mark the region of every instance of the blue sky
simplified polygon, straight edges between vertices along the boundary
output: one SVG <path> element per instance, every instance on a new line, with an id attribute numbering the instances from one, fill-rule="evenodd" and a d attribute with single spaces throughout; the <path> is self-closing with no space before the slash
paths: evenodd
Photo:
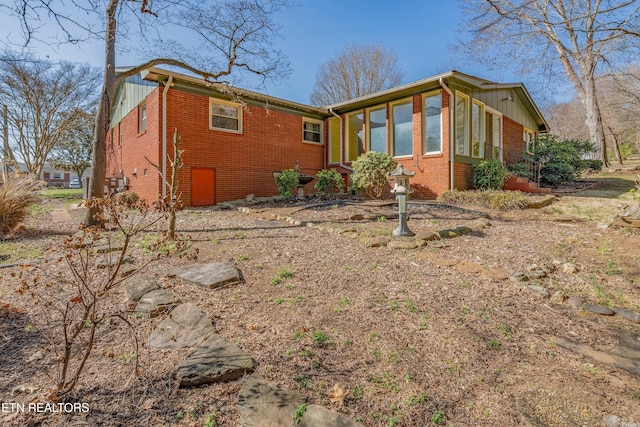
<path id="1" fill-rule="evenodd" d="M 277 20 L 282 26 L 282 40 L 276 40 L 274 46 L 287 55 L 293 71 L 289 79 L 277 84 L 270 83 L 265 91 L 270 95 L 302 103 L 308 103 L 319 65 L 337 56 L 347 44 L 378 44 L 397 53 L 399 57 L 399 68 L 405 71 L 404 84 L 453 69 L 497 81 L 518 81 L 522 79 L 509 73 L 498 73 L 473 64 L 453 52 L 453 47 L 457 40 L 466 35 L 459 30 L 465 22 L 456 0 L 355 0 L 298 0 L 298 5 L 278 16 Z M 103 44 L 95 43 L 77 47 L 63 46 L 57 51 L 41 46 L 36 51 L 36 55 L 86 62 L 99 67 L 103 65 Z M 19 30 L 16 21 L 0 14 L 0 43 L 11 37 L 16 41 Z M 117 57 L 117 65 L 131 65 L 142 62 L 134 57 Z M 540 98 L 533 93 L 534 99 Z"/>

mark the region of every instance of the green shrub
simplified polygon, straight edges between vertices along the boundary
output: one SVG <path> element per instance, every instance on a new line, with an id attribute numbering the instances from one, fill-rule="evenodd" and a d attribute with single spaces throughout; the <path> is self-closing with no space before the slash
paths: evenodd
<path id="1" fill-rule="evenodd" d="M 117 205 L 125 206 L 123 207 L 127 208 L 133 208 L 138 202 L 140 200 L 138 194 L 133 191 L 125 191 L 116 194 L 115 199 Z"/>
<path id="2" fill-rule="evenodd" d="M 280 195 L 286 200 L 292 199 L 293 192 L 299 184 L 299 176 L 298 172 L 293 169 L 286 169 L 279 173 L 274 176 L 274 178 L 278 187 Z"/>
<path id="3" fill-rule="evenodd" d="M 512 164 L 507 167 L 509 173 L 516 176 L 529 180 L 533 179 L 533 174 L 531 170 L 531 164 L 526 162 L 517 162 L 519 163 Z"/>
<path id="4" fill-rule="evenodd" d="M 10 174 L 7 178 L 7 181 L 0 185 L 0 234 L 8 233 L 15 229 L 24 219 L 27 215 L 29 206 L 38 200 L 37 195 L 37 191 L 42 187 L 42 183 L 25 174 L 19 172 Z"/>
<path id="5" fill-rule="evenodd" d="M 328 194 L 338 193 L 342 193 L 344 190 L 344 182 L 340 173 L 335 169 L 331 169 L 329 170 L 323 170 L 317 173 L 316 178 L 316 183 L 314 186 L 315 190 L 324 192 Z"/>
<path id="6" fill-rule="evenodd" d="M 582 161 L 581 159 L 582 169 L 584 170 L 602 171 L 603 164 L 601 160 L 587 159 L 583 159 Z"/>
<path id="7" fill-rule="evenodd" d="M 502 188 L 508 172 L 501 160 L 497 159 L 492 159 L 490 160 L 482 160 L 473 165 L 472 183 L 474 188 L 482 190 L 492 189 L 497 190 L 503 189 Z"/>
<path id="8" fill-rule="evenodd" d="M 529 203 L 529 199 L 524 193 L 517 191 L 478 190 L 472 191 L 464 191 L 452 190 L 442 193 L 438 198 L 439 201 L 450 204 L 472 205 L 486 207 L 491 209 L 504 210 L 520 210 L 526 208 Z"/>
<path id="9" fill-rule="evenodd" d="M 393 158 L 387 154 L 370 151 L 360 156 L 352 163 L 353 171 L 350 177 L 352 189 L 358 192 L 362 192 L 369 197 L 378 199 L 382 198 L 383 192 L 387 181 L 386 174 L 394 169 L 397 165 Z"/>
<path id="10" fill-rule="evenodd" d="M 550 162 L 545 164 L 541 167 L 540 174 L 540 178 L 543 185 L 554 187 L 567 183 L 575 181 L 577 178 L 577 174 L 575 169 L 572 165 L 567 163 Z"/>

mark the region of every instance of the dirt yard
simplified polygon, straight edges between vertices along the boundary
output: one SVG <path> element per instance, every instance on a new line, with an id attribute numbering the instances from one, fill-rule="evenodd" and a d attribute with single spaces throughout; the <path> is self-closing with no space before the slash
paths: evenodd
<path id="1" fill-rule="evenodd" d="M 371 237 L 389 236 L 397 224 L 393 206 L 368 206 L 343 200 L 321 205 L 246 204 L 250 211 L 192 208 L 178 213 L 178 228 L 199 251 L 198 262 L 232 262 L 242 274 L 241 284 L 209 291 L 164 276 L 170 268 L 188 262 L 174 257 L 157 263 L 137 274 L 152 276 L 186 302 L 193 302 L 210 317 L 220 335 L 239 346 L 256 360 L 254 374 L 300 392 L 311 402 L 340 412 L 366 426 L 524 426 L 517 404 L 519 397 L 530 390 L 545 390 L 569 401 L 584 405 L 596 420 L 609 414 L 640 423 L 640 364 L 635 354 L 636 374 L 557 345 L 565 337 L 603 354 L 615 354 L 625 336 L 640 340 L 640 325 L 619 316 L 603 316 L 569 306 L 566 298 L 580 295 L 589 303 L 640 312 L 640 229 L 604 227 L 625 204 L 638 203 L 630 176 L 622 173 L 594 177 L 595 186 L 579 193 L 567 193 L 545 209 L 501 213 L 476 207 L 452 207 L 435 204 L 410 205 L 410 229 L 426 233 L 466 226 L 475 231 L 458 237 L 429 240 L 416 250 L 368 246 Z M 56 359 L 48 350 L 31 298 L 18 292 L 20 266 L 0 268 L 0 424 L 22 426 L 119 425 L 236 426 L 241 422 L 236 398 L 242 380 L 177 390 L 170 375 L 187 350 L 163 350 L 141 347 L 135 355 L 127 329 L 107 323 L 69 402 L 87 404 L 88 410 L 69 413 L 21 413 L 10 408 L 11 404 L 44 402 L 54 383 Z M 63 238 L 77 230 L 83 209 L 69 209 L 71 220 L 53 221 L 50 209 L 42 208 L 31 217 L 18 239 L 0 242 L 1 264 L 59 256 Z M 141 344 L 161 319 L 132 315 L 131 320 Z M 327 396 L 335 384 L 349 390 L 343 409 L 334 407 Z M 545 270 L 545 275 L 518 283 L 512 276 Z M 136 266 L 147 256 L 139 246 L 131 253 Z M 113 297 L 114 304 L 126 305 L 121 289 Z M 544 287 L 553 297 L 544 297 L 528 286 Z M 481 217 L 489 217 L 490 226 L 476 227 Z M 140 365 L 137 376 L 131 361 L 137 359 Z M 293 415 L 281 425 L 293 425 Z M 44 269 L 65 267 L 62 262 Z"/>

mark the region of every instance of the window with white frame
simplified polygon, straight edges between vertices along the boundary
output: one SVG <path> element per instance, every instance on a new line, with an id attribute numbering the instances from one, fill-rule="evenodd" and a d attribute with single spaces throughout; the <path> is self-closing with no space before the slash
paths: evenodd
<path id="1" fill-rule="evenodd" d="M 241 106 L 238 104 L 214 98 L 210 98 L 210 129 L 220 130 L 229 132 L 240 133 L 242 132 L 242 113 Z"/>
<path id="2" fill-rule="evenodd" d="M 393 157 L 404 156 L 411 156 L 413 153 L 413 132 L 412 127 L 413 105 L 412 99 L 404 102 L 396 103 L 391 106 L 391 123 L 392 135 Z"/>
<path id="3" fill-rule="evenodd" d="M 468 156 L 469 154 L 468 134 L 469 130 L 468 121 L 469 97 L 459 92 L 456 92 L 455 97 L 455 153 L 461 155 Z"/>
<path id="4" fill-rule="evenodd" d="M 429 94 L 424 97 L 424 132 L 424 154 L 439 153 L 442 151 L 442 121 L 441 117 L 442 105 L 442 97 L 440 92 L 433 94 Z"/>
<path id="5" fill-rule="evenodd" d="M 480 158 L 484 157 L 484 108 L 483 104 L 474 100 L 472 103 L 471 112 L 471 157 Z"/>
<path id="6" fill-rule="evenodd" d="M 310 143 L 323 144 L 323 123 L 322 121 L 305 118 L 303 118 L 303 142 Z"/>
<path id="7" fill-rule="evenodd" d="M 533 153 L 534 151 L 535 138 L 535 134 L 532 130 L 525 128 L 523 132 L 523 139 L 525 144 L 525 148 L 527 153 Z"/>
<path id="8" fill-rule="evenodd" d="M 52 179 L 55 180 L 61 180 L 63 177 L 61 172 L 53 172 L 52 175 Z"/>
<path id="9" fill-rule="evenodd" d="M 368 143 L 368 147 L 369 151 L 373 151 L 383 153 L 387 152 L 386 140 L 387 136 L 386 117 L 386 105 L 385 107 L 374 109 L 368 111 L 368 130 L 369 134 Z"/>
<path id="10" fill-rule="evenodd" d="M 138 108 L 139 117 L 138 130 L 139 133 L 146 131 L 147 112 L 146 103 L 145 101 L 144 103 L 140 104 Z"/>

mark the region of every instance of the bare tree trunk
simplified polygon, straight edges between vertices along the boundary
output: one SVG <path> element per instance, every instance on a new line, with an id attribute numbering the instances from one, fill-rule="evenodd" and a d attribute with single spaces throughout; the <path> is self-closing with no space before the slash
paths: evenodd
<path id="1" fill-rule="evenodd" d="M 608 126 L 608 129 L 611 134 L 613 138 L 613 144 L 614 152 L 616 156 L 618 162 L 621 166 L 623 165 L 623 161 L 620 150 L 619 145 L 618 137 L 616 133 L 614 133 L 612 128 Z"/>
<path id="2" fill-rule="evenodd" d="M 597 149 L 601 150 L 600 159 L 605 167 L 610 166 L 607 155 L 607 149 L 601 113 L 598 103 L 595 84 L 595 79 L 592 75 L 584 77 L 584 103 L 586 111 L 586 119 L 585 123 L 588 128 L 591 142 L 594 143 Z"/>
<path id="3" fill-rule="evenodd" d="M 103 83 L 95 124 L 91 178 L 90 186 L 88 194 L 89 198 L 104 198 L 104 185 L 106 173 L 106 137 L 110 122 L 111 106 L 115 85 L 115 47 L 117 23 L 115 18 L 119 0 L 110 0 L 106 10 L 105 55 L 105 65 Z M 95 204 L 91 204 L 84 221 L 85 226 L 103 226 L 103 221 L 99 215 L 99 210 Z"/>

